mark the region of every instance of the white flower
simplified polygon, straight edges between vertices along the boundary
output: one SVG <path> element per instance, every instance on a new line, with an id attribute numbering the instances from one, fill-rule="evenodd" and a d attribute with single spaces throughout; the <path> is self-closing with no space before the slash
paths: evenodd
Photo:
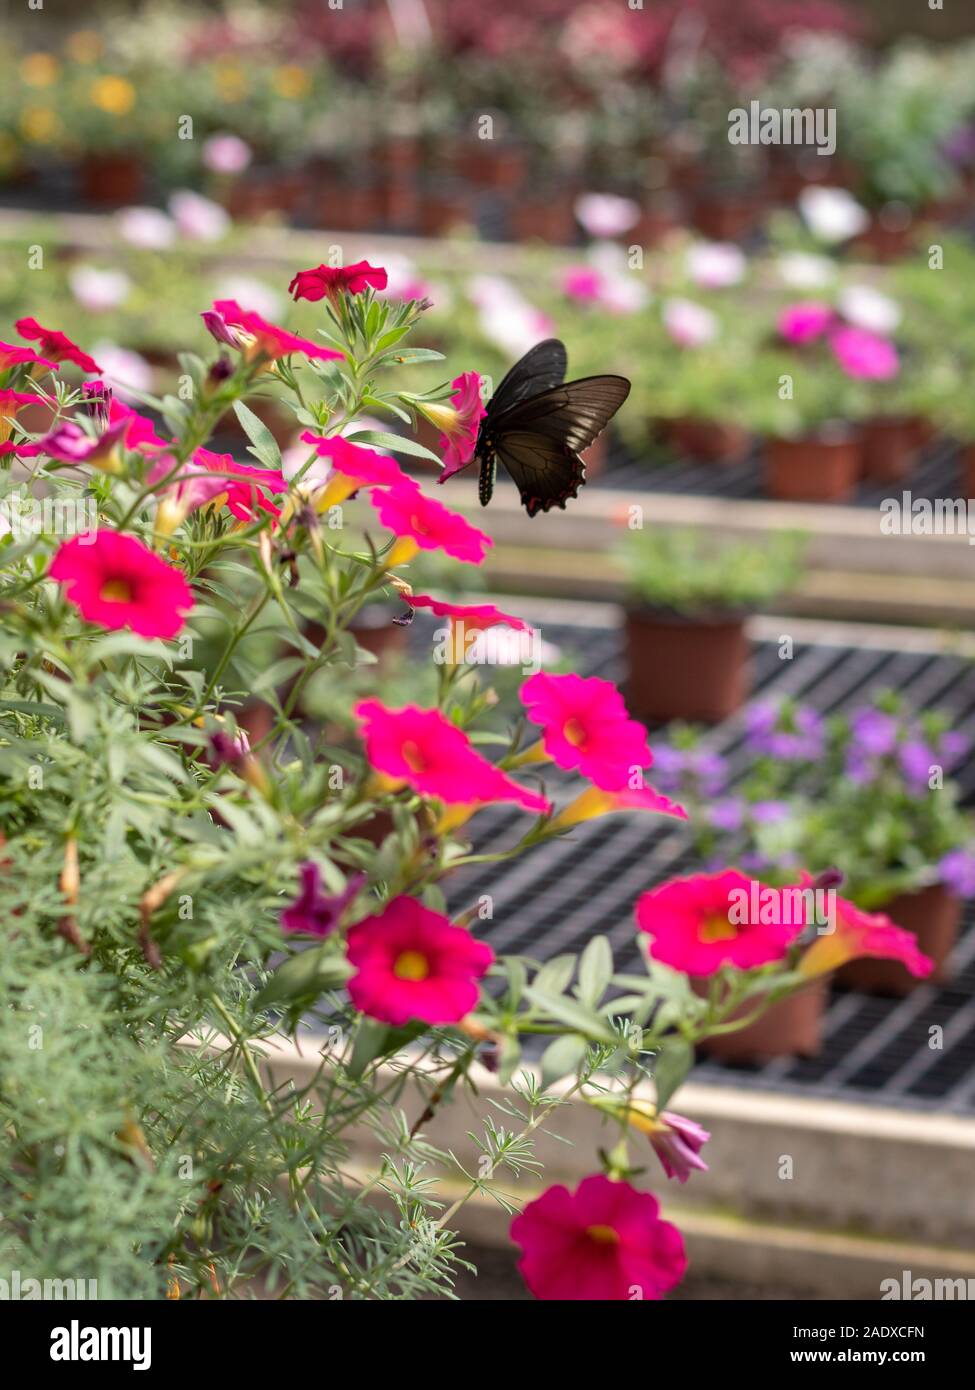
<path id="1" fill-rule="evenodd" d="M 180 233 L 193 240 L 214 241 L 222 239 L 231 227 L 231 218 L 223 207 L 215 202 L 192 191 L 193 190 L 176 190 L 170 197 L 168 205 Z"/>
<path id="2" fill-rule="evenodd" d="M 138 354 L 110 342 L 98 342 L 91 347 L 92 355 L 102 366 L 101 378 L 110 383 L 115 393 L 125 398 L 135 398 L 132 393 L 149 392 L 153 385 L 153 371 L 149 363 Z"/>
<path id="3" fill-rule="evenodd" d="M 716 242 L 702 242 L 690 247 L 686 254 L 685 262 L 688 274 L 697 285 L 706 288 L 723 288 L 739 284 L 744 277 L 747 263 L 744 253 L 735 244 Z"/>
<path id="4" fill-rule="evenodd" d="M 90 312 L 96 313 L 114 309 L 128 297 L 133 284 L 125 272 L 114 270 L 102 270 L 92 266 L 80 265 L 71 270 L 68 278 L 71 291 L 82 306 Z"/>
<path id="5" fill-rule="evenodd" d="M 663 304 L 663 322 L 668 333 L 680 346 L 691 347 L 702 346 L 715 340 L 719 333 L 719 321 L 711 311 L 693 301 L 681 298 L 671 298 Z"/>
<path id="6" fill-rule="evenodd" d="M 262 281 L 246 275 L 227 275 L 220 280 L 215 292 L 215 299 L 234 299 L 246 309 L 257 313 L 269 321 L 276 322 L 279 316 L 283 312 L 284 302 L 281 295 Z"/>
<path id="7" fill-rule="evenodd" d="M 895 300 L 870 286 L 861 284 L 848 286 L 840 293 L 838 304 L 840 312 L 851 324 L 883 337 L 889 337 L 895 332 L 902 319 L 902 309 Z"/>
<path id="8" fill-rule="evenodd" d="M 143 249 L 156 250 L 165 249 L 172 245 L 176 237 L 176 225 L 163 211 L 152 207 L 133 206 L 121 210 L 117 216 L 119 231 L 122 237 L 131 244 Z"/>
<path id="9" fill-rule="evenodd" d="M 803 189 L 798 198 L 799 211 L 813 235 L 818 239 L 832 244 L 848 240 L 864 231 L 869 224 L 869 214 L 846 189 L 813 186 Z"/>
<path id="10" fill-rule="evenodd" d="M 552 325 L 548 317 L 527 301 L 513 283 L 501 276 L 478 275 L 471 278 L 467 286 L 468 296 L 478 309 L 481 328 L 486 337 L 508 355 L 519 357 L 552 333 Z"/>
<path id="11" fill-rule="evenodd" d="M 836 267 L 834 262 L 826 256 L 800 251 L 783 253 L 776 262 L 776 268 L 779 276 L 783 283 L 793 288 L 807 290 L 822 288 L 830 284 L 836 278 Z"/>
<path id="12" fill-rule="evenodd" d="M 594 237 L 612 237 L 620 235 L 635 226 L 640 216 L 640 209 L 638 204 L 629 199 L 610 194 L 588 193 L 577 198 L 574 205 L 575 216 L 587 234 Z"/>

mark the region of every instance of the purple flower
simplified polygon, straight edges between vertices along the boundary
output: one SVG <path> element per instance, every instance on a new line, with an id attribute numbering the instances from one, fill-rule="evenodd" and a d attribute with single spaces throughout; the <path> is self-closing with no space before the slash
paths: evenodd
<path id="1" fill-rule="evenodd" d="M 700 795 L 710 798 L 718 794 L 725 785 L 726 777 L 726 762 L 719 754 L 702 749 L 680 749 L 665 745 L 652 749 L 653 759 L 654 783 L 663 791 L 687 791 L 690 783 Z"/>
<path id="2" fill-rule="evenodd" d="M 687 769 L 697 782 L 701 794 L 708 797 L 716 795 L 724 786 L 726 779 L 726 762 L 719 754 L 704 750 L 692 750 L 687 754 L 686 765 Z"/>
<path id="3" fill-rule="evenodd" d="M 675 1178 L 682 1184 L 688 1180 L 692 1170 L 708 1172 L 708 1166 L 700 1156 L 701 1149 L 712 1135 L 693 1120 L 673 1112 L 662 1112 L 656 1122 L 656 1126 L 649 1136 L 652 1145 L 668 1178 Z"/>
<path id="4" fill-rule="evenodd" d="M 652 749 L 653 761 L 653 779 L 658 788 L 665 791 L 677 791 L 680 787 L 684 764 L 683 753 L 667 744 Z"/>
<path id="5" fill-rule="evenodd" d="M 975 897 L 975 852 L 959 848 L 948 853 L 940 862 L 938 866 L 942 882 L 960 897 Z"/>
<path id="6" fill-rule="evenodd" d="M 755 752 L 783 761 L 817 761 L 824 751 L 824 734 L 822 717 L 810 707 L 782 708 L 770 702 L 760 702 L 748 708 L 745 718 L 747 740 Z"/>
<path id="7" fill-rule="evenodd" d="M 128 428 L 128 422 L 124 420 L 118 422 L 93 439 L 77 424 L 72 421 L 65 421 L 37 442 L 39 447 L 52 458 L 62 462 L 75 464 L 88 463 L 96 464 L 106 458 L 121 441 Z"/>
<path id="8" fill-rule="evenodd" d="M 750 806 L 749 810 L 752 821 L 758 824 L 774 823 L 786 818 L 789 813 L 789 802 L 769 800 L 756 802 Z"/>
<path id="9" fill-rule="evenodd" d="M 84 403 L 87 413 L 103 431 L 109 423 L 113 392 L 111 384 L 102 380 L 85 381 L 81 388 Z"/>
<path id="10" fill-rule="evenodd" d="M 895 717 L 870 707 L 856 712 L 850 722 L 851 733 L 858 746 L 858 751 L 870 756 L 886 756 L 892 752 L 896 743 L 898 726 Z"/>
<path id="11" fill-rule="evenodd" d="M 715 801 L 710 805 L 708 813 L 709 822 L 712 827 L 725 832 L 734 833 L 741 829 L 744 819 L 744 801 L 738 797 L 730 797 Z"/>
<path id="12" fill-rule="evenodd" d="M 296 899 L 280 913 L 281 928 L 288 932 L 298 932 L 319 937 L 326 937 L 338 926 L 343 912 L 355 897 L 366 880 L 366 875 L 361 873 L 350 879 L 340 895 L 328 895 L 322 892 L 320 868 L 314 861 L 306 861 L 299 866 L 301 878 L 301 887 Z"/>
<path id="13" fill-rule="evenodd" d="M 236 735 L 232 735 L 224 730 L 217 730 L 209 735 L 209 751 L 214 767 L 229 766 L 238 770 L 250 749 L 249 741 L 245 730 L 237 730 Z"/>
<path id="14" fill-rule="evenodd" d="M 912 790 L 919 792 L 929 789 L 929 781 L 932 768 L 938 764 L 938 755 L 934 747 L 918 738 L 912 738 L 902 744 L 898 751 L 901 768 L 907 782 Z"/>

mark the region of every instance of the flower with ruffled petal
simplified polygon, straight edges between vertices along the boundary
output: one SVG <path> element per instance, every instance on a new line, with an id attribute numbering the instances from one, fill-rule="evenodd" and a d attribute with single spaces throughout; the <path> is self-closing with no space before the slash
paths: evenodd
<path id="1" fill-rule="evenodd" d="M 86 373 L 99 373 L 101 369 L 92 357 L 85 352 L 61 331 L 42 327 L 33 316 L 16 320 L 15 327 L 22 338 L 39 343 L 41 352 L 54 363 L 70 361 Z"/>
<path id="2" fill-rule="evenodd" d="M 691 1119 L 670 1111 L 658 1112 L 656 1107 L 649 1103 L 633 1101 L 627 1109 L 626 1117 L 632 1126 L 648 1136 L 668 1178 L 676 1178 L 679 1183 L 685 1183 L 693 1171 L 709 1171 L 708 1166 L 700 1156 L 702 1147 L 711 1137 L 710 1133 Z"/>
<path id="3" fill-rule="evenodd" d="M 331 267 L 323 265 L 296 273 L 289 285 L 289 291 L 296 300 L 304 299 L 315 302 L 327 297 L 334 302 L 342 294 L 358 295 L 370 287 L 380 291 L 386 288 L 388 279 L 386 269 L 371 266 L 367 261 L 363 260 L 347 266 Z"/>
<path id="4" fill-rule="evenodd" d="M 347 986 L 354 1006 L 368 1016 L 400 1028 L 415 1019 L 434 1026 L 458 1022 L 477 1005 L 480 981 L 495 960 L 492 948 L 411 897 L 401 896 L 391 900 L 379 914 L 365 918 L 348 929 L 347 958 L 356 971 Z"/>
<path id="5" fill-rule="evenodd" d="M 306 429 L 300 437 L 302 441 L 312 447 L 316 455 L 330 464 L 330 474 L 324 487 L 316 491 L 313 499 L 316 509 L 321 512 L 340 504 L 364 486 L 396 487 L 400 485 L 411 487 L 417 486 L 390 455 L 355 443 L 340 435 L 322 436 Z"/>
<path id="6" fill-rule="evenodd" d="M 350 878 L 341 893 L 330 895 L 323 892 L 321 869 L 315 861 L 305 861 L 299 867 L 301 885 L 296 898 L 280 913 L 281 928 L 288 933 L 298 933 L 323 938 L 330 934 L 339 926 L 343 914 L 358 894 L 366 880 L 366 875 L 361 873 Z"/>
<path id="7" fill-rule="evenodd" d="M 835 920 L 832 931 L 820 933 L 800 958 L 797 969 L 806 977 L 817 977 L 830 972 L 849 961 L 867 957 L 900 962 L 914 978 L 925 978 L 934 970 L 935 962 L 920 951 L 915 934 L 896 925 L 887 914 L 866 912 L 851 902 L 837 896 L 835 900 Z M 807 889 L 813 885 L 812 876 L 804 872 L 800 880 L 800 888 Z"/>
<path id="8" fill-rule="evenodd" d="M 753 913 L 753 881 L 736 870 L 729 869 L 714 875 L 703 874 L 671 880 L 641 895 L 636 907 L 637 930 L 646 934 L 648 954 L 656 961 L 693 976 L 710 976 L 727 964 L 746 971 L 784 958 L 805 922 L 806 904 L 802 898 L 797 904 L 783 896 L 785 890 L 762 885 L 760 911 Z"/>
<path id="9" fill-rule="evenodd" d="M 527 1286 L 537 1299 L 564 1301 L 602 1301 L 657 1300 L 680 1282 L 688 1266 L 683 1241 L 677 1228 L 659 1217 L 659 1203 L 651 1194 L 639 1192 L 627 1182 L 615 1181 L 601 1174 L 585 1178 L 573 1193 L 561 1185 L 550 1187 L 511 1223 L 511 1238 L 523 1251 L 518 1268 Z"/>
<path id="10" fill-rule="evenodd" d="M 45 406 L 49 407 L 49 403 L 43 398 L 32 393 L 28 393 L 7 389 L 0 389 L 0 441 L 8 440 L 12 431 L 13 422 L 22 408 L 29 405 Z"/>
<path id="11" fill-rule="evenodd" d="M 475 372 L 465 372 L 453 380 L 452 404 L 441 402 L 415 402 L 417 410 L 442 432 L 439 442 L 443 457 L 443 467 L 437 479 L 438 483 L 443 483 L 451 476 L 473 462 L 480 422 L 487 413 L 481 395 L 481 376 Z"/>
<path id="12" fill-rule="evenodd" d="M 268 322 L 258 313 L 245 310 L 233 299 L 221 299 L 214 302 L 212 309 L 201 314 L 207 328 L 216 341 L 241 349 L 249 357 L 267 358 L 272 361 L 297 353 L 310 359 L 327 360 L 344 359 L 345 354 L 298 336 Z"/>
<path id="13" fill-rule="evenodd" d="M 412 594 L 405 600 L 412 608 L 428 610 L 438 617 L 447 617 L 454 621 L 460 621 L 468 630 L 484 630 L 499 625 L 505 625 L 517 631 L 532 632 L 531 626 L 521 619 L 506 613 L 491 605 L 466 605 L 435 599 L 427 595 Z"/>
<path id="14" fill-rule="evenodd" d="M 585 821 L 616 812 L 629 812 L 642 810 L 686 820 L 687 814 L 684 808 L 650 786 L 608 791 L 595 787 L 589 787 L 564 808 L 552 821 L 550 827 L 552 831 L 568 829 Z"/>
<path id="15" fill-rule="evenodd" d="M 787 306 L 779 315 L 777 326 L 780 336 L 791 345 L 800 346 L 807 344 L 823 336 L 835 320 L 835 313 L 830 305 L 819 301 L 804 301 Z"/>
<path id="16" fill-rule="evenodd" d="M 576 769 L 601 789 L 615 791 L 631 785 L 635 773 L 653 763 L 645 727 L 629 717 L 622 697 L 613 682 L 597 677 L 584 678 L 574 673 L 555 675 L 540 672 L 528 679 L 521 688 L 520 695 L 529 720 L 543 729 L 542 740 L 546 754 L 560 767 L 567 770 Z"/>
<path id="17" fill-rule="evenodd" d="M 269 500 L 268 493 L 279 494 L 288 492 L 288 484 L 281 471 L 258 466 L 241 464 L 230 454 L 218 454 L 200 447 L 193 453 L 192 462 L 199 468 L 217 476 L 222 485 L 220 491 L 227 494 L 226 505 L 233 516 L 242 523 L 254 522 L 262 512 L 274 516 L 280 515 L 280 509 Z"/>
<path id="18" fill-rule="evenodd" d="M 513 802 L 535 813 L 547 813 L 552 807 L 543 796 L 530 792 L 478 753 L 462 730 L 452 723 L 438 710 L 409 706 L 398 710 L 390 709 L 373 699 L 358 703 L 354 712 L 361 723 L 367 758 L 373 768 L 396 786 L 407 784 L 422 795 L 433 797 L 451 805 L 484 805 L 496 802 Z"/>
<path id="19" fill-rule="evenodd" d="M 184 627 L 186 614 L 193 606 L 193 595 L 187 580 L 179 570 L 165 562 L 136 538 L 101 527 L 92 541 L 85 537 L 74 537 L 61 544 L 50 566 L 49 575 L 64 585 L 67 598 L 76 606 L 87 621 L 112 630 L 128 628 L 145 637 L 172 638 Z"/>
<path id="20" fill-rule="evenodd" d="M 0 372 L 4 372 L 16 367 L 26 366 L 30 367 L 39 366 L 56 372 L 57 367 L 54 361 L 43 358 L 33 349 L 22 346 L 0 342 Z"/>
<path id="21" fill-rule="evenodd" d="M 845 326 L 835 330 L 831 336 L 831 345 L 842 370 L 852 378 L 866 380 L 890 380 L 898 375 L 900 363 L 896 347 L 886 339 L 860 328 Z"/>
<path id="22" fill-rule="evenodd" d="M 491 538 L 471 525 L 464 517 L 426 496 L 411 479 L 392 488 L 371 488 L 369 496 L 382 524 L 400 538 L 390 557 L 389 566 L 405 562 L 419 551 L 441 549 L 454 558 L 466 563 L 481 564 L 488 548 L 492 545 Z"/>
<path id="23" fill-rule="evenodd" d="M 110 426 L 98 435 L 92 436 L 74 421 L 64 421 L 48 434 L 36 441 L 40 450 L 51 458 L 65 463 L 90 465 L 104 472 L 118 472 L 121 466 L 118 454 L 118 447 L 124 438 L 126 427 L 122 421 Z"/>

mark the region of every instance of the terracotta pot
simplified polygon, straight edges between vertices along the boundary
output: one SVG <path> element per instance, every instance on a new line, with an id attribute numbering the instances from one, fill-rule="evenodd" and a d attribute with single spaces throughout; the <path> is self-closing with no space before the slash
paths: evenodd
<path id="1" fill-rule="evenodd" d="M 144 181 L 144 165 L 137 155 L 122 153 L 115 154 L 85 155 L 79 170 L 82 196 L 87 201 L 100 204 L 121 205 L 137 203 L 142 193 Z"/>
<path id="2" fill-rule="evenodd" d="M 516 147 L 478 139 L 459 146 L 454 156 L 453 165 L 455 172 L 476 185 L 502 191 L 511 191 L 523 185 L 526 179 L 527 163 L 525 153 Z"/>
<path id="3" fill-rule="evenodd" d="M 392 814 L 386 811 L 379 811 L 353 827 L 346 833 L 352 837 L 365 839 L 378 848 L 383 842 L 395 830 Z"/>
<path id="4" fill-rule="evenodd" d="M 741 461 L 747 453 L 750 442 L 748 432 L 739 425 L 692 416 L 683 416 L 666 422 L 665 435 L 669 442 L 681 455 L 708 462 L 733 464 Z"/>
<path id="5" fill-rule="evenodd" d="M 308 179 L 300 170 L 252 170 L 229 186 L 226 197 L 226 205 L 233 217 L 243 220 L 254 220 L 275 214 L 292 214 L 299 208 L 308 191 Z"/>
<path id="6" fill-rule="evenodd" d="M 766 448 L 766 487 L 770 496 L 778 500 L 801 501 L 836 501 L 848 499 L 853 492 L 860 472 L 860 442 L 857 436 L 850 432 L 833 438 L 811 436 L 798 439 L 769 438 Z"/>
<path id="7" fill-rule="evenodd" d="M 975 445 L 969 445 L 963 450 L 962 459 L 962 480 L 964 492 L 967 498 L 975 500 Z"/>
<path id="8" fill-rule="evenodd" d="M 509 222 L 515 238 L 519 240 L 539 239 L 556 244 L 566 244 L 575 238 L 575 224 L 571 200 L 566 196 L 555 194 L 550 198 L 536 201 L 518 200 L 509 210 Z"/>
<path id="9" fill-rule="evenodd" d="M 742 705 L 748 696 L 751 680 L 749 647 L 742 614 L 717 614 L 697 620 L 661 609 L 633 606 L 626 609 L 625 624 L 629 671 L 626 702 L 635 717 L 650 720 L 682 719 L 715 723 L 729 716 Z"/>
<path id="10" fill-rule="evenodd" d="M 901 480 L 909 474 L 916 463 L 918 450 L 916 420 L 908 416 L 882 416 L 864 421 L 861 432 L 861 460 L 863 476 L 868 479 L 885 482 Z"/>
<path id="11" fill-rule="evenodd" d="M 675 203 L 646 206 L 634 227 L 618 238 L 627 245 L 639 245 L 647 247 L 655 247 L 666 241 L 682 221 L 679 205 Z"/>
<path id="12" fill-rule="evenodd" d="M 693 200 L 691 211 L 692 226 L 704 236 L 712 240 L 724 242 L 741 240 L 751 232 L 762 210 L 756 194 L 730 192 L 726 194 L 712 193 L 700 195 Z"/>
<path id="13" fill-rule="evenodd" d="M 420 199 L 417 212 L 418 228 L 423 236 L 437 237 L 446 235 L 457 228 L 471 226 L 475 221 L 470 198 L 462 193 L 447 194 L 425 194 Z"/>
<path id="14" fill-rule="evenodd" d="M 905 258 L 913 248 L 916 229 L 912 219 L 905 224 L 889 225 L 880 217 L 875 217 L 865 231 L 855 239 L 854 245 L 855 249 L 868 254 L 881 263 L 888 263 Z"/>
<path id="15" fill-rule="evenodd" d="M 382 224 L 385 216 L 385 193 L 380 185 L 351 183 L 336 179 L 317 185 L 312 191 L 311 214 L 316 226 L 330 230 L 347 231 L 365 230 Z"/>
<path id="16" fill-rule="evenodd" d="M 916 936 L 919 948 L 935 961 L 935 970 L 928 979 L 935 983 L 944 983 L 950 977 L 946 969 L 946 961 L 957 939 L 962 907 L 961 900 L 943 885 L 936 884 L 916 892 L 901 894 L 878 909 L 898 925 Z M 863 958 L 847 963 L 836 972 L 837 980 L 850 988 L 883 995 L 904 996 L 923 983 L 911 975 L 900 962 Z"/>
<path id="17" fill-rule="evenodd" d="M 773 1005 L 754 1023 L 736 1032 L 718 1035 L 699 1044 L 708 1055 L 725 1061 L 744 1062 L 760 1061 L 771 1057 L 792 1055 L 813 1056 L 820 1051 L 822 1018 L 827 996 L 826 982 L 820 979 Z M 756 1001 L 751 999 L 733 1017 L 740 1017 L 753 1011 Z M 708 981 L 694 982 L 696 992 L 705 993 Z"/>

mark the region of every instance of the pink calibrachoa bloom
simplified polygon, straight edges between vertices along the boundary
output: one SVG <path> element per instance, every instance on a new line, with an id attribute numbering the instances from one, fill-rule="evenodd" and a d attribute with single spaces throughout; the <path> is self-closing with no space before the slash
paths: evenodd
<path id="1" fill-rule="evenodd" d="M 466 467 L 473 461 L 480 421 L 484 418 L 486 411 L 481 395 L 481 376 L 471 370 L 452 380 L 452 405 L 441 402 L 416 402 L 416 408 L 435 426 L 442 431 L 438 445 L 443 454 L 443 468 L 437 479 L 437 483 L 443 483 L 451 476 Z"/>
<path id="2" fill-rule="evenodd" d="M 480 981 L 494 961 L 492 948 L 411 897 L 399 896 L 390 901 L 381 913 L 364 919 L 348 929 L 347 957 L 358 972 L 349 980 L 348 989 L 354 1006 L 368 1016 L 398 1027 L 417 1020 L 433 1025 L 457 1023 L 477 1005 Z"/>
<path id="3" fill-rule="evenodd" d="M 253 522 L 261 511 L 277 517 L 281 512 L 268 498 L 267 493 L 279 494 L 288 492 L 288 482 L 280 471 L 238 463 L 231 454 L 218 454 L 204 448 L 198 448 L 192 456 L 193 464 L 209 472 L 220 475 L 221 486 L 216 495 L 226 491 L 228 511 L 240 522 Z"/>
<path id="4" fill-rule="evenodd" d="M 377 290 L 386 289 L 388 278 L 385 268 L 371 266 L 367 261 L 363 260 L 354 264 L 340 267 L 330 267 L 323 265 L 296 273 L 289 285 L 289 291 L 295 300 L 304 299 L 315 302 L 327 297 L 333 300 L 343 293 L 355 295 L 363 292 L 370 286 Z"/>
<path id="5" fill-rule="evenodd" d="M 831 346 L 842 369 L 850 377 L 866 380 L 889 380 L 897 376 L 900 366 L 899 358 L 896 347 L 888 340 L 858 327 L 845 326 L 836 329 L 831 336 Z"/>
<path id="6" fill-rule="evenodd" d="M 513 1221 L 510 1230 L 512 1240 L 524 1251 L 518 1267 L 528 1288 L 538 1299 L 565 1301 L 628 1301 L 638 1294 L 641 1299 L 658 1300 L 681 1281 L 688 1265 L 680 1230 L 659 1217 L 659 1202 L 649 1193 L 641 1193 L 624 1181 L 614 1181 L 602 1174 L 584 1178 L 574 1193 L 561 1185 L 550 1187 Z"/>
<path id="7" fill-rule="evenodd" d="M 318 360 L 336 360 L 344 358 L 344 353 L 307 340 L 268 322 L 258 313 L 245 310 L 234 299 L 222 299 L 214 302 L 212 309 L 201 314 L 207 328 L 216 341 L 244 350 L 247 355 L 264 357 L 273 360 L 296 353 Z"/>
<path id="8" fill-rule="evenodd" d="M 610 813 L 643 810 L 687 820 L 687 814 L 684 808 L 650 786 L 646 785 L 638 788 L 625 788 L 609 792 L 596 787 L 589 787 L 558 813 L 551 823 L 551 830 L 565 830 L 585 821 Z"/>
<path id="9" fill-rule="evenodd" d="M 306 429 L 299 438 L 313 448 L 318 457 L 326 460 L 331 465 L 331 473 L 324 487 L 315 497 L 315 506 L 320 512 L 339 504 L 365 486 L 395 487 L 399 485 L 416 486 L 413 481 L 388 454 L 357 444 L 340 435 L 322 436 Z"/>
<path id="10" fill-rule="evenodd" d="M 22 346 L 0 342 L 0 371 L 6 371 L 14 367 L 39 365 L 49 370 L 56 371 L 57 367 L 54 361 L 43 358 L 33 349 Z"/>
<path id="11" fill-rule="evenodd" d="M 156 433 L 154 424 L 150 419 L 111 396 L 111 387 L 106 383 L 101 383 L 109 393 L 109 422 L 114 425 L 121 422 L 125 423 L 124 442 L 127 448 L 147 453 L 170 448 L 172 443 L 162 438 Z"/>
<path id="12" fill-rule="evenodd" d="M 74 537 L 61 544 L 50 566 L 49 576 L 65 585 L 66 595 L 87 621 L 114 630 L 127 627 L 145 637 L 172 638 L 184 627 L 186 613 L 193 607 L 193 595 L 189 584 L 181 572 L 161 559 L 136 538 L 102 527 L 90 544 L 81 537 Z"/>
<path id="13" fill-rule="evenodd" d="M 409 706 L 395 711 L 375 700 L 360 701 L 353 712 L 363 725 L 362 734 L 371 767 L 396 784 L 407 784 L 422 795 L 434 797 L 450 805 L 481 805 L 497 802 L 513 802 L 532 812 L 547 813 L 552 808 L 548 800 L 520 785 L 476 751 L 464 733 L 438 710 Z"/>
<path id="14" fill-rule="evenodd" d="M 281 928 L 287 932 L 304 934 L 324 938 L 337 928 L 344 912 L 355 898 L 366 881 L 366 875 L 361 873 L 350 878 L 340 894 L 330 895 L 323 892 L 320 866 L 312 861 L 305 861 L 299 867 L 301 886 L 294 900 L 280 914 Z"/>
<path id="15" fill-rule="evenodd" d="M 617 791 L 630 785 L 635 771 L 650 766 L 652 759 L 644 726 L 629 717 L 622 697 L 612 682 L 598 677 L 585 678 L 573 673 L 554 675 L 540 672 L 523 683 L 520 693 L 529 720 L 542 728 L 544 751 L 558 766 L 566 770 L 577 769 L 602 790 Z"/>
<path id="16" fill-rule="evenodd" d="M 455 559 L 472 564 L 482 564 L 487 550 L 493 543 L 490 537 L 473 526 L 462 516 L 426 496 L 411 479 L 392 488 L 371 488 L 369 496 L 382 524 L 400 538 L 389 564 L 404 563 L 419 550 L 443 550 Z"/>
<path id="17" fill-rule="evenodd" d="M 12 424 L 20 410 L 27 405 L 49 406 L 42 396 L 8 389 L 0 389 L 0 441 L 8 440 L 12 430 Z"/>
<path id="18" fill-rule="evenodd" d="M 69 420 L 59 424 L 50 433 L 36 441 L 41 451 L 53 459 L 70 464 L 87 464 L 108 472 L 117 472 L 120 467 L 117 452 L 126 432 L 126 424 L 121 421 L 111 425 L 98 436 L 90 436 L 79 424 Z"/>
<path id="19" fill-rule="evenodd" d="M 851 960 L 867 957 L 898 961 L 916 978 L 925 978 L 933 972 L 935 962 L 920 951 L 914 934 L 896 925 L 887 914 L 866 912 L 851 902 L 837 896 L 835 900 L 836 918 L 833 931 L 818 935 L 799 960 L 798 969 L 804 976 L 817 977 L 827 973 Z M 804 873 L 801 883 L 802 888 L 813 887 L 813 881 L 810 875 Z"/>
<path id="20" fill-rule="evenodd" d="M 684 878 L 675 878 L 641 895 L 636 906 L 637 929 L 648 936 L 647 949 L 652 959 L 691 976 L 711 976 L 727 964 L 746 971 L 784 958 L 805 921 L 794 922 L 793 906 L 783 898 L 784 890 L 762 886 L 762 896 L 775 895 L 770 908 L 767 902 L 759 916 L 778 919 L 770 922 L 750 920 L 752 880 L 729 868 L 717 874 L 702 874 Z"/>
<path id="21" fill-rule="evenodd" d="M 712 1135 L 691 1119 L 670 1111 L 658 1112 L 655 1106 L 635 1101 L 627 1109 L 626 1116 L 632 1127 L 647 1135 L 668 1179 L 676 1178 L 683 1185 L 693 1170 L 708 1172 L 708 1166 L 700 1156 L 700 1151 Z"/>
<path id="22" fill-rule="evenodd" d="M 780 336 L 792 345 L 800 346 L 821 338 L 835 321 L 835 312 L 830 305 L 819 301 L 804 301 L 787 306 L 780 314 L 777 325 Z"/>
<path id="23" fill-rule="evenodd" d="M 577 265 L 566 268 L 562 275 L 561 284 L 564 294 L 570 299 L 583 304 L 599 304 L 603 302 L 605 292 L 604 277 L 598 268 L 587 265 Z"/>
<path id="24" fill-rule="evenodd" d="M 70 361 L 86 373 L 99 373 L 101 369 L 92 357 L 83 350 L 61 331 L 42 327 L 34 317 L 25 317 L 16 321 L 15 328 L 22 338 L 39 343 L 41 351 L 54 362 Z"/>
<path id="25" fill-rule="evenodd" d="M 463 605 L 435 599 L 427 595 L 412 594 L 409 598 L 403 600 L 413 608 L 427 609 L 437 616 L 463 622 L 466 629 L 473 630 L 483 630 L 499 625 L 505 625 L 515 630 L 530 632 L 534 630 L 523 620 L 500 610 L 492 605 Z"/>

